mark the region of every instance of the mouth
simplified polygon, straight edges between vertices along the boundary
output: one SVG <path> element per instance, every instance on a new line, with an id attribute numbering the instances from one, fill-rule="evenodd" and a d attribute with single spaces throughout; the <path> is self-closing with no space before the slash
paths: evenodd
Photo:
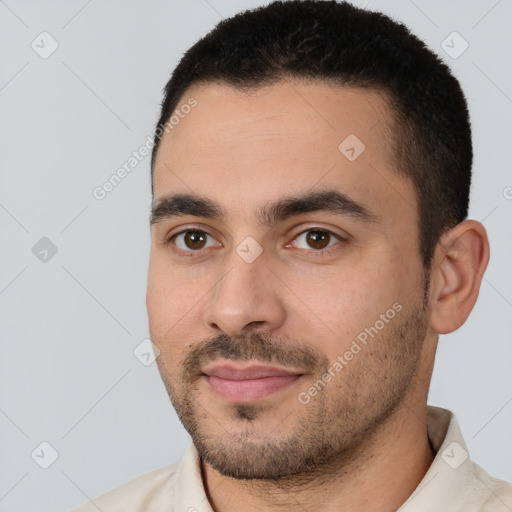
<path id="1" fill-rule="evenodd" d="M 203 371 L 203 376 L 212 390 L 229 402 L 238 403 L 248 403 L 258 401 L 291 385 L 301 378 L 305 374 L 276 366 L 263 365 L 251 363 L 243 365 L 231 363 L 217 363 L 207 366 Z"/>

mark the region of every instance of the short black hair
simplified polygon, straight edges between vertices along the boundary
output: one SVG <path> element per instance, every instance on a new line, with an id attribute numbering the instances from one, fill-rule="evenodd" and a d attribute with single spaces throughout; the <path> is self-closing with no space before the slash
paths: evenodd
<path id="1" fill-rule="evenodd" d="M 396 172 L 409 178 L 414 186 L 418 201 L 419 250 L 425 268 L 429 269 L 435 248 L 443 232 L 461 222 L 467 216 L 473 156 L 469 115 L 466 100 L 458 81 L 451 73 L 449 67 L 404 25 L 383 14 L 356 7 L 347 2 L 303 0 L 275 1 L 252 10 L 246 10 L 220 23 L 186 52 L 175 69 L 165 88 L 160 117 L 155 135 L 151 161 L 151 178 L 164 124 L 170 119 L 188 87 L 197 83 L 221 83 L 248 90 L 281 82 L 289 78 L 324 81 L 342 86 L 366 88 L 382 92 L 387 99 L 393 127 L 390 134 Z"/>

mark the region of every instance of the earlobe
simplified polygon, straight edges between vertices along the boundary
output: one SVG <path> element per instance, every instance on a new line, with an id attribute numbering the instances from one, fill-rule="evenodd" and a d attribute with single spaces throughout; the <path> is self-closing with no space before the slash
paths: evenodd
<path id="1" fill-rule="evenodd" d="M 445 334 L 455 331 L 466 321 L 477 300 L 482 278 L 488 263 L 490 251 L 486 230 L 480 222 L 473 220 L 467 220 L 458 224 L 443 235 L 437 246 L 431 273 L 431 287 L 430 292 L 431 314 L 430 325 L 433 330 L 439 334 Z"/>

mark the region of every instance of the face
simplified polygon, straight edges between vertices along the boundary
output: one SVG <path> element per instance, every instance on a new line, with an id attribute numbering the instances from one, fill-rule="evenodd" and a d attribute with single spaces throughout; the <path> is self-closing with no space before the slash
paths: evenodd
<path id="1" fill-rule="evenodd" d="M 281 83 L 247 94 L 226 85 L 193 85 L 185 94 L 180 104 L 196 102 L 164 136 L 155 162 L 151 253 L 148 279 L 147 302 L 151 339 L 161 352 L 156 362 L 175 409 L 206 464 L 225 475 L 241 478 L 278 478 L 316 470 L 353 453 L 410 395 L 422 366 L 422 351 L 428 323 L 425 277 L 419 253 L 415 192 L 409 180 L 396 174 L 390 142 L 386 100 L 375 92 L 316 83 Z"/>

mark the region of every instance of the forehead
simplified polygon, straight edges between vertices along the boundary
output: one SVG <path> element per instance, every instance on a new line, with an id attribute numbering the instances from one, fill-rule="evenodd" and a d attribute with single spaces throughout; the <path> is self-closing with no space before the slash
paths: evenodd
<path id="1" fill-rule="evenodd" d="M 292 194 L 298 195 L 318 185 L 336 187 L 341 191 L 363 201 L 392 201 L 405 194 L 413 202 L 411 184 L 396 174 L 391 141 L 390 114 L 386 100 L 379 92 L 367 89 L 342 87 L 321 82 L 285 82 L 245 92 L 224 84 L 195 84 L 187 90 L 181 99 L 175 113 L 192 98 L 197 104 L 191 109 L 183 109 L 178 122 L 164 135 L 155 161 L 154 178 L 155 201 L 169 193 L 194 192 L 236 205 L 239 212 L 256 199 L 270 199 Z"/>
<path id="2" fill-rule="evenodd" d="M 186 90 L 177 106 L 170 131 L 164 135 L 161 147 L 172 144 L 176 159 L 186 153 L 188 159 L 207 155 L 222 159 L 226 150 L 253 148 L 258 144 L 265 149 L 265 158 L 281 156 L 281 151 L 290 150 L 302 154 L 297 146 L 306 143 L 308 152 L 312 158 L 325 151 L 336 154 L 339 144 L 347 135 L 356 134 L 371 148 L 373 153 L 381 147 L 389 120 L 388 105 L 382 94 L 376 90 L 336 86 L 321 82 L 300 83 L 290 81 L 243 92 L 226 84 L 195 84 Z M 184 108 L 193 97 L 197 105 L 193 108 Z"/>

